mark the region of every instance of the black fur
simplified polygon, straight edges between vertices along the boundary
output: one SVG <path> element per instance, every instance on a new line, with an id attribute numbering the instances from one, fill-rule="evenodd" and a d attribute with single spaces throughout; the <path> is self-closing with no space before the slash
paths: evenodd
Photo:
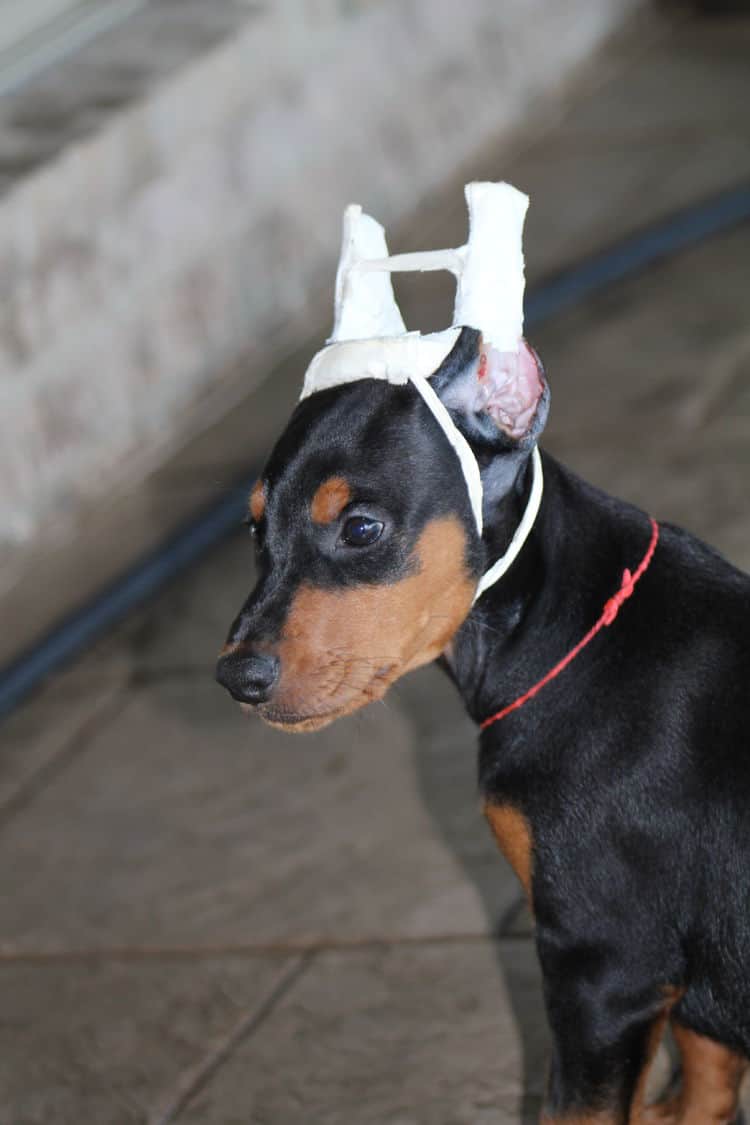
<path id="1" fill-rule="evenodd" d="M 624 1122 L 647 1051 L 648 1034 L 668 987 L 684 993 L 672 1015 L 684 1025 L 748 1057 L 750 1045 L 750 580 L 710 548 L 678 528 L 663 523 L 653 562 L 616 618 L 540 696 L 481 733 L 478 783 L 487 802 L 517 808 L 530 826 L 533 843 L 533 908 L 554 1050 L 547 1108 L 551 1115 L 601 1110 Z M 456 513 L 467 531 L 467 567 L 475 577 L 505 548 L 523 510 L 530 481 L 529 441 L 514 443 L 479 419 L 455 418 L 473 444 L 486 480 L 503 482 L 492 493 L 483 543 L 478 542 L 458 461 L 415 391 L 369 380 L 313 396 L 298 407 L 267 468 L 268 511 L 261 530 L 261 581 L 232 628 L 229 640 L 278 635 L 291 594 L 301 580 L 330 587 L 397 581 L 408 569 L 413 544 L 427 521 L 442 513 Z M 651 528 L 645 513 L 599 492 L 545 454 L 543 503 L 530 538 L 508 574 L 481 598 L 455 636 L 445 666 L 477 723 L 511 702 L 545 674 L 591 628 L 628 567 L 633 572 L 647 549 Z M 353 481 L 358 507 L 386 520 L 387 536 L 376 550 L 336 552 L 337 527 L 311 531 L 302 511 L 318 483 L 333 473 Z M 476 356 L 478 336 L 467 329 L 433 383 L 442 394 Z M 546 388 L 534 426 L 543 424 L 549 398 Z"/>
<path id="2" fill-rule="evenodd" d="M 748 676 L 750 669 L 750 581 L 704 544 L 677 528 L 664 524 L 652 564 L 610 628 L 605 628 L 571 665 L 532 701 L 486 730 L 480 738 L 480 789 L 491 802 L 515 806 L 532 828 L 536 938 L 556 1048 L 550 1104 L 558 1110 L 629 1101 L 644 1053 L 648 1030 L 668 986 L 687 990 L 673 1014 L 677 1020 L 747 1056 L 750 1052 L 750 782 Z M 512 701 L 538 679 L 586 633 L 617 586 L 624 567 L 634 570 L 647 548 L 650 530 L 646 515 L 599 492 L 545 456 L 545 496 L 533 536 L 507 579 L 485 595 L 454 642 L 453 674 L 472 717 L 481 720 Z M 487 634 L 471 620 L 493 625 Z"/>

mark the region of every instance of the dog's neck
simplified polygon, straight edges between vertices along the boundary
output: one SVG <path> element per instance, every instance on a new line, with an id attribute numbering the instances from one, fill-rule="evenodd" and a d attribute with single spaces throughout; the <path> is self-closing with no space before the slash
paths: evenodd
<path id="1" fill-rule="evenodd" d="M 539 529 L 534 526 L 521 552 L 507 573 L 478 600 L 446 651 L 443 664 L 457 685 L 469 714 L 478 721 L 484 717 L 496 696 L 493 684 L 485 682 L 488 668 L 497 664 L 526 616 L 530 602 L 534 599 L 542 582 L 536 561 L 540 550 Z M 486 497 L 493 491 L 492 486 L 503 473 L 510 475 L 510 485 L 505 487 L 499 500 L 486 499 L 483 541 L 486 553 L 485 570 L 506 551 L 526 508 L 531 488 L 533 472 L 531 460 L 528 456 L 509 469 L 507 465 L 490 463 L 482 466 L 482 479 L 492 482 L 486 490 Z M 536 523 L 543 518 L 541 509 Z"/>
<path id="2" fill-rule="evenodd" d="M 616 591 L 624 567 L 633 563 L 627 548 L 634 527 L 648 529 L 644 514 L 626 505 L 615 505 L 609 497 L 581 481 L 548 456 L 544 454 L 545 492 L 536 522 L 518 558 L 503 578 L 476 603 L 446 652 L 444 664 L 457 685 L 469 714 L 478 722 L 515 700 L 565 654 L 560 647 L 578 640 L 596 619 L 606 598 Z M 495 507 L 484 529 L 489 562 L 505 549 L 523 511 L 531 484 L 531 465 L 525 460 L 512 486 Z"/>

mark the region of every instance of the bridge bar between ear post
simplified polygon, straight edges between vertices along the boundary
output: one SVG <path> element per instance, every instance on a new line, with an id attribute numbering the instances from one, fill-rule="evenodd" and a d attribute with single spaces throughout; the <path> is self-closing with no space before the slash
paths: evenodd
<path id="1" fill-rule="evenodd" d="M 425 272 L 446 270 L 458 277 L 462 275 L 466 262 L 466 247 L 451 249 L 405 253 L 377 259 L 358 259 L 348 268 L 365 272 L 376 271 L 399 272 Z"/>

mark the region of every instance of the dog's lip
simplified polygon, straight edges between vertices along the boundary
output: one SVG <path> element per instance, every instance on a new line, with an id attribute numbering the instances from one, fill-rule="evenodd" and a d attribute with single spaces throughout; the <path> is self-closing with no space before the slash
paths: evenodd
<path id="1" fill-rule="evenodd" d="M 327 711 L 318 711 L 303 713 L 279 709 L 269 703 L 256 705 L 244 703 L 239 704 L 244 713 L 256 715 L 268 722 L 281 727 L 286 726 L 292 727 L 303 723 L 334 718 L 342 713 L 342 708 L 337 708 Z"/>

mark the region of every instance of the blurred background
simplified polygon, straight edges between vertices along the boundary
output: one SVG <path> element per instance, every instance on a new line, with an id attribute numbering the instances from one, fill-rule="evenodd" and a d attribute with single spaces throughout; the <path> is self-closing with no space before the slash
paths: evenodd
<path id="1" fill-rule="evenodd" d="M 517 886 L 477 812 L 474 732 L 446 680 L 433 668 L 408 676 L 382 704 L 311 737 L 288 737 L 245 718 L 213 681 L 214 658 L 253 581 L 251 548 L 239 524 L 247 491 L 298 395 L 306 364 L 330 331 L 342 207 L 357 200 L 386 225 L 392 252 L 460 245 L 466 236 L 463 184 L 470 179 L 507 179 L 532 196 L 526 231 L 528 334 L 547 364 L 554 402 L 544 446 L 593 482 L 709 539 L 741 567 L 750 569 L 750 6 L 743 0 L 695 3 L 616 0 L 345 0 L 0 0 L 0 1047 L 0 1125 L 112 1125 L 116 1123 L 485 1125 L 536 1121 L 544 1085 L 546 1034 L 530 923 Z M 450 323 L 452 281 L 429 274 L 395 281 L 407 325 L 427 331 Z M 655 1083 L 670 1071 L 660 1055 Z"/>

